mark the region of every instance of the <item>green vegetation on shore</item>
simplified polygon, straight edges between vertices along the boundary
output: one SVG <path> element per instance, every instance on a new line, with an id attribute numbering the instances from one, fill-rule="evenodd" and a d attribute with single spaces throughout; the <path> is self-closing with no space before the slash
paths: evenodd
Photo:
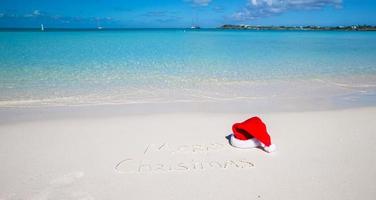
<path id="1" fill-rule="evenodd" d="M 245 30 L 309 30 L 321 30 L 328 31 L 333 30 L 354 31 L 376 31 L 376 26 L 364 25 L 341 26 L 265 26 L 245 25 L 233 25 L 227 24 L 220 27 L 218 28 L 222 29 L 226 29 Z"/>

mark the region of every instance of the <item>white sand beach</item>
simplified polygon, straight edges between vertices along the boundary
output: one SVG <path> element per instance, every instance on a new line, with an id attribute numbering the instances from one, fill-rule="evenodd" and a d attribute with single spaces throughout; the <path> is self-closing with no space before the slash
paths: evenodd
<path id="1" fill-rule="evenodd" d="M 70 107 L 55 109 L 1 109 L 0 138 L 0 200 L 25 199 L 41 200 L 48 199 L 215 199 L 332 199 L 374 199 L 376 195 L 376 162 L 375 107 L 320 111 L 256 113 L 225 112 L 221 113 L 199 112 L 182 112 L 116 115 L 106 114 L 106 109 L 93 113 Z M 259 149 L 238 149 L 231 147 L 225 137 L 231 133 L 232 123 L 242 121 L 254 115 L 259 115 L 266 123 L 273 142 L 277 145 L 277 151 L 269 154 Z"/>

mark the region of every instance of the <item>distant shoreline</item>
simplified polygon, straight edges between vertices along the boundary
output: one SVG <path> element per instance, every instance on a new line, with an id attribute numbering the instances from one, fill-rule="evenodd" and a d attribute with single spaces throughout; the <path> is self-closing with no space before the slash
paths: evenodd
<path id="1" fill-rule="evenodd" d="M 376 26 L 364 25 L 339 26 L 263 26 L 243 25 L 231 25 L 227 24 L 229 25 L 224 25 L 220 27 L 220 29 L 233 30 L 275 30 L 284 31 L 282 30 L 291 31 L 376 31 Z"/>
<path id="2" fill-rule="evenodd" d="M 361 26 L 335 26 L 331 27 L 311 26 L 262 26 L 240 25 L 225 25 L 215 28 L 203 28 L 199 29 L 183 28 L 104 28 L 100 29 L 96 28 L 50 28 L 46 27 L 44 32 L 75 31 L 94 31 L 98 32 L 103 31 L 138 31 L 143 30 L 156 31 L 160 30 L 193 31 L 213 31 L 228 30 L 251 31 L 376 31 L 376 26 L 363 25 Z M 16 27 L 8 28 L 0 28 L 0 32 L 14 31 L 25 32 L 23 31 L 38 32 L 42 32 L 41 28 L 34 28 L 30 27 L 26 28 L 20 28 Z"/>

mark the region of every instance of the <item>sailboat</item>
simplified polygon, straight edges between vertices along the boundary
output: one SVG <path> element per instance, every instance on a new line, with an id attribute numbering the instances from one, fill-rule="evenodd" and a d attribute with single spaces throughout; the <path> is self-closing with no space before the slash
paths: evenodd
<path id="1" fill-rule="evenodd" d="M 44 26 L 45 25 L 41 24 L 41 31 L 44 31 Z"/>
<path id="2" fill-rule="evenodd" d="M 195 19 L 192 18 L 192 27 L 191 25 L 190 29 L 200 29 L 201 27 L 197 25 L 199 20 L 198 19 L 197 10 L 195 10 Z"/>
<path id="3" fill-rule="evenodd" d="M 103 28 L 104 27 L 100 26 L 100 23 L 98 18 L 97 21 L 97 28 L 98 30 L 102 30 Z"/>

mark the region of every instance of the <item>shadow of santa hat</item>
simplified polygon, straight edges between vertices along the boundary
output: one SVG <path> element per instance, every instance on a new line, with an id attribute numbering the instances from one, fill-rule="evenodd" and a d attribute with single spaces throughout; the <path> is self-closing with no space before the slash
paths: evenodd
<path id="1" fill-rule="evenodd" d="M 240 123 L 236 123 L 232 126 L 233 134 L 231 135 L 230 142 L 232 146 L 240 148 L 249 148 L 262 147 L 265 151 L 269 153 L 275 151 L 276 147 L 271 141 L 270 135 L 268 134 L 266 126 L 260 118 L 256 116 L 249 119 L 245 121 Z"/>

